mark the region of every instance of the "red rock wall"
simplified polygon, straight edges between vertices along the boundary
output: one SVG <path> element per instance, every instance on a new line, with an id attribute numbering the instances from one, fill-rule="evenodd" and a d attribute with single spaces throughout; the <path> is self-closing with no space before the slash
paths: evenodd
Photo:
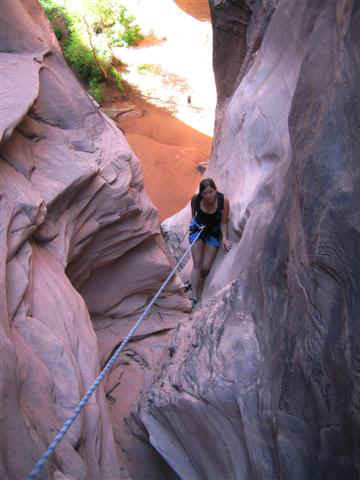
<path id="1" fill-rule="evenodd" d="M 210 10 L 208 0 L 174 0 L 177 5 L 187 13 L 197 19 L 203 21 L 210 21 Z"/>
<path id="2" fill-rule="evenodd" d="M 1 412 L 0 475 L 3 480 L 23 480 L 62 424 L 70 415 L 113 350 L 120 342 L 153 294 L 170 271 L 170 260 L 160 235 L 157 213 L 145 192 L 140 164 L 121 133 L 90 98 L 66 65 L 57 42 L 37 1 L 5 0 L 1 6 L 0 29 L 0 88 L 1 108 L 0 131 L 0 280 L 0 342 L 0 408 Z M 128 434 L 123 418 L 134 404 L 145 380 L 167 347 L 169 332 L 189 308 L 189 303 L 180 291 L 175 279 L 158 300 L 151 314 L 137 333 L 137 342 L 133 342 L 57 449 L 48 466 L 46 478 L 90 480 L 127 478 L 125 466 L 137 461 L 132 455 L 138 441 L 133 437 L 124 457 L 124 443 Z"/>
<path id="3" fill-rule="evenodd" d="M 174 354 L 144 397 L 139 413 L 152 444 L 181 479 L 302 480 L 359 479 L 359 355 L 360 227 L 358 209 L 360 199 L 359 138 L 360 118 L 359 84 L 360 4 L 352 1 L 210 1 L 216 42 L 226 54 L 222 58 L 215 50 L 215 73 L 220 96 L 213 153 L 206 175 L 213 176 L 219 187 L 230 198 L 233 247 L 229 254 L 219 253 L 206 283 L 201 303 L 187 324 L 181 326 L 173 344 Z M 245 30 L 248 46 L 241 63 L 237 54 L 234 59 L 229 46 L 241 41 L 236 27 L 241 21 L 240 16 L 233 18 L 237 7 L 239 15 L 246 4 L 251 13 Z M 250 216 L 242 238 L 240 227 L 245 207 L 250 210 Z M 251 41 L 256 30 L 260 44 Z"/>

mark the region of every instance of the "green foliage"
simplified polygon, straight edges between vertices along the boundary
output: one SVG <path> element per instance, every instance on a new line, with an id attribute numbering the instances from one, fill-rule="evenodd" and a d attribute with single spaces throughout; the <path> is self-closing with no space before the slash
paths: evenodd
<path id="1" fill-rule="evenodd" d="M 100 104 L 101 104 L 104 98 L 104 83 L 95 78 L 91 78 L 89 82 L 89 84 L 88 93 Z"/>
<path id="2" fill-rule="evenodd" d="M 136 18 L 128 14 L 126 7 L 120 4 L 118 0 L 84 0 L 87 6 L 86 11 L 87 20 L 91 25 L 93 31 L 97 36 L 105 35 L 109 48 L 116 46 L 128 46 L 135 45 L 143 38 L 139 26 L 133 23 Z"/>
<path id="3" fill-rule="evenodd" d="M 76 30 L 71 32 L 69 41 L 65 42 L 63 48 L 64 56 L 68 63 L 75 71 L 83 81 L 89 83 L 91 79 L 99 81 L 103 79 L 103 75 L 99 67 L 96 62 L 95 58 L 89 47 L 85 43 Z"/>
<path id="4" fill-rule="evenodd" d="M 51 21 L 55 20 L 58 16 L 63 18 L 66 16 L 66 12 L 65 8 L 59 5 L 52 0 L 40 0 L 40 3 L 49 19 Z"/>
<path id="5" fill-rule="evenodd" d="M 141 40 L 144 38 L 138 25 L 130 25 L 124 32 L 122 37 L 125 44 L 130 45 L 135 45 Z"/>
<path id="6" fill-rule="evenodd" d="M 120 91 L 123 91 L 124 89 L 121 74 L 113 67 L 112 66 L 110 73 L 117 87 Z"/>
<path id="7" fill-rule="evenodd" d="M 62 28 L 56 25 L 53 25 L 53 29 L 56 36 L 59 42 L 60 41 L 61 41 L 63 37 L 63 32 Z"/>
<path id="8" fill-rule="evenodd" d="M 66 0 L 66 7 L 59 3 L 65 4 L 64 0 L 39 0 L 53 27 L 54 31 L 62 46 L 65 58 L 81 79 L 89 85 L 89 93 L 100 103 L 103 98 L 104 85 L 100 84 L 110 76 L 121 91 L 123 88 L 121 74 L 112 66 L 113 48 L 135 45 L 143 38 L 138 25 L 134 24 L 135 18 L 127 13 L 127 9 L 116 0 Z"/>
<path id="9" fill-rule="evenodd" d="M 54 29 L 56 36 L 60 35 L 62 36 L 60 31 L 62 30 L 60 25 L 62 24 L 66 29 L 70 29 L 72 27 L 73 23 L 72 17 L 65 7 L 57 4 L 56 0 L 40 0 L 40 3 L 42 6 Z"/>

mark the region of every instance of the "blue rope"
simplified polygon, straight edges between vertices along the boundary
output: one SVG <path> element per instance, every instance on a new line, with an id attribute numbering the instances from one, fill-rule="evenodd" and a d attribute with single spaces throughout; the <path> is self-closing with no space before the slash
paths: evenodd
<path id="1" fill-rule="evenodd" d="M 142 314 L 138 319 L 127 335 L 123 340 L 94 382 L 83 397 L 74 411 L 73 415 L 67 420 L 65 422 L 53 440 L 44 454 L 40 458 L 35 465 L 33 469 L 26 479 L 27 480 L 36 480 L 49 458 L 54 452 L 57 446 L 80 414 L 81 411 L 106 375 L 113 366 L 122 351 L 150 310 L 152 306 L 160 295 L 170 280 L 187 254 L 191 249 L 200 236 L 205 226 L 201 226 L 199 231 L 194 239 L 161 286 Z"/>

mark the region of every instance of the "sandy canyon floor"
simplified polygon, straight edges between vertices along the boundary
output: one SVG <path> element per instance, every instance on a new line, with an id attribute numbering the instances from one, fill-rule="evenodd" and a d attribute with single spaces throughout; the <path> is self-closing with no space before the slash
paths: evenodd
<path id="1" fill-rule="evenodd" d="M 120 62 L 119 69 L 124 80 L 124 91 L 120 92 L 114 89 L 108 89 L 103 107 L 116 121 L 119 127 L 123 130 L 130 145 L 142 164 L 146 190 L 159 211 L 161 221 L 182 209 L 188 202 L 197 188 L 201 175 L 201 169 L 207 162 L 210 155 L 215 111 L 216 95 L 212 67 L 212 33 L 209 21 L 201 21 L 186 13 L 175 3 L 168 0 L 157 0 L 157 8 L 155 12 L 152 2 L 141 0 L 130 0 L 127 5 L 130 12 L 135 15 L 145 37 L 137 47 L 117 49 L 115 53 Z M 201 2 L 196 4 L 201 8 Z"/>

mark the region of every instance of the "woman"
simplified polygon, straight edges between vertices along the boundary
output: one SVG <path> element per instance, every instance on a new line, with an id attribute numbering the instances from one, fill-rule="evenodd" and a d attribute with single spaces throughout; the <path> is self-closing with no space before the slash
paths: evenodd
<path id="1" fill-rule="evenodd" d="M 192 219 L 189 229 L 189 240 L 191 244 L 199 232 L 201 226 L 206 226 L 192 248 L 193 268 L 191 276 L 192 300 L 193 307 L 195 306 L 200 295 L 201 285 L 204 279 L 209 272 L 219 247 L 222 245 L 226 252 L 232 247 L 228 237 L 229 201 L 222 193 L 218 192 L 214 181 L 210 178 L 205 178 L 200 182 L 199 189 L 199 193 L 193 196 L 191 201 Z"/>

